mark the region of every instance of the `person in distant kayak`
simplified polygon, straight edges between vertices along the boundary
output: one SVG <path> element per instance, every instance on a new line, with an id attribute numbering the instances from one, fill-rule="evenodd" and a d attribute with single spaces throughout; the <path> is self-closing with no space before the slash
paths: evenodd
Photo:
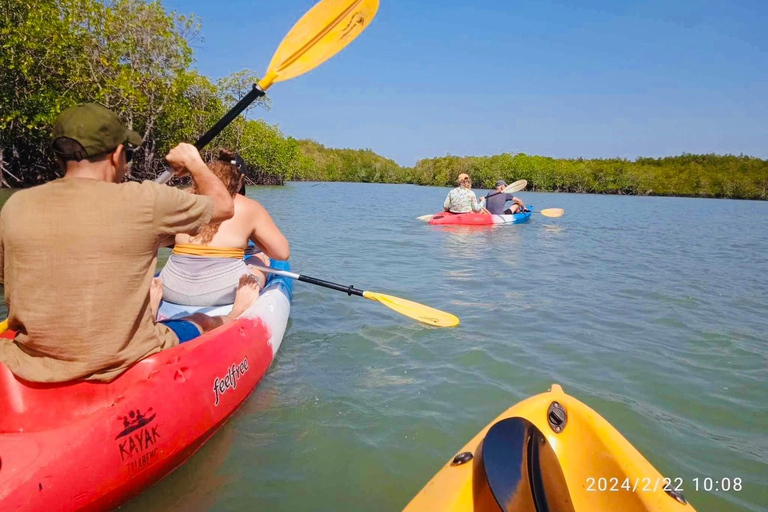
<path id="1" fill-rule="evenodd" d="M 15 339 L 0 338 L 0 359 L 16 376 L 31 382 L 63 382 L 82 379 L 106 381 L 114 379 L 139 360 L 226 323 L 243 313 L 258 296 L 258 285 L 253 277 L 242 279 L 231 315 L 222 318 L 198 314 L 172 324 L 156 323 L 150 305 L 150 289 L 161 242 L 180 233 L 196 236 L 203 226 L 231 219 L 235 210 L 231 194 L 203 162 L 195 146 L 180 143 L 165 157 L 177 175 L 192 175 L 198 195 L 148 181 L 122 183 L 133 151 L 143 141 L 137 133 L 126 128 L 115 113 L 96 103 L 75 106 L 61 113 L 53 128 L 53 148 L 65 177 L 13 194 L 0 212 L 0 283 L 5 284 L 5 299 L 9 310 L 8 328 L 16 332 Z"/>
<path id="2" fill-rule="evenodd" d="M 469 175 L 465 173 L 461 173 L 457 178 L 458 187 L 450 191 L 444 202 L 444 210 L 453 213 L 462 213 L 479 212 L 482 208 L 475 194 L 471 189 L 472 183 Z"/>
<path id="3" fill-rule="evenodd" d="M 511 194 L 507 194 L 503 192 L 508 184 L 503 180 L 497 180 L 494 191 L 490 192 L 481 199 L 489 213 L 496 215 L 510 215 L 522 212 L 527 211 L 524 203 L 518 198 Z M 514 202 L 510 208 L 505 209 L 506 203 L 510 201 Z"/>
<path id="4" fill-rule="evenodd" d="M 240 277 L 244 274 L 253 273 L 262 288 L 267 277 L 255 267 L 242 261 L 250 239 L 264 252 L 257 264 L 269 266 L 269 258 L 286 261 L 290 255 L 289 243 L 266 210 L 259 202 L 238 194 L 244 177 L 237 165 L 236 154 L 222 149 L 217 160 L 209 164 L 210 169 L 226 188 L 233 199 L 235 212 L 233 217 L 220 223 L 211 223 L 202 227 L 196 235 L 181 233 L 176 236 L 173 252 L 160 275 L 164 299 L 174 303 L 193 306 L 211 306 L 231 304 L 234 299 Z M 199 193 L 196 187 L 192 193 Z"/>

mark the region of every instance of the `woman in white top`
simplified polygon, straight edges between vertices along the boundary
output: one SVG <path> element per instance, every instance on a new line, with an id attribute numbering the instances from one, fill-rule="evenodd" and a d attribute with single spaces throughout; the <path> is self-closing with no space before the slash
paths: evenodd
<path id="1" fill-rule="evenodd" d="M 480 212 L 482 207 L 475 194 L 471 189 L 471 180 L 468 174 L 462 172 L 458 178 L 458 187 L 450 191 L 444 202 L 444 210 L 453 213 L 461 213 Z"/>

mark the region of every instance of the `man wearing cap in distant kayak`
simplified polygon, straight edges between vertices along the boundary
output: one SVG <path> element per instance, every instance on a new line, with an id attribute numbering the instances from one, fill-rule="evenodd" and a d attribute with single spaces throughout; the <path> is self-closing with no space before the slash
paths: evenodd
<path id="1" fill-rule="evenodd" d="M 15 339 L 0 339 L 0 359 L 17 377 L 34 382 L 62 382 L 79 379 L 111 380 L 144 357 L 177 344 L 230 320 L 226 317 L 196 316 L 173 325 L 156 324 L 150 302 L 150 289 L 160 244 L 179 233 L 195 234 L 204 224 L 228 220 L 234 212 L 232 196 L 202 161 L 195 146 L 179 143 L 165 158 L 178 175 L 191 174 L 200 195 L 195 195 L 151 182 L 122 182 L 134 149 L 143 142 L 136 132 L 126 129 L 118 116 L 102 105 L 92 103 L 73 107 L 61 113 L 53 129 L 53 148 L 65 177 L 13 194 L 0 212 L 0 281 L 5 285 L 5 298 L 9 311 L 8 328 L 17 332 Z M 259 294 L 254 282 L 242 282 L 231 317 L 241 314 Z"/>
<path id="2" fill-rule="evenodd" d="M 461 173 L 457 178 L 458 187 L 450 191 L 444 202 L 444 210 L 453 213 L 462 213 L 479 212 L 482 208 L 475 194 L 471 189 L 472 184 L 469 175 L 465 173 Z"/>
<path id="3" fill-rule="evenodd" d="M 489 193 L 481 199 L 485 207 L 491 214 L 498 215 L 510 215 L 525 211 L 527 211 L 524 203 L 518 198 L 511 194 L 507 194 L 503 192 L 507 185 L 506 181 L 499 179 L 495 185 L 495 190 Z M 509 209 L 505 209 L 506 203 L 511 200 L 513 204 Z"/>

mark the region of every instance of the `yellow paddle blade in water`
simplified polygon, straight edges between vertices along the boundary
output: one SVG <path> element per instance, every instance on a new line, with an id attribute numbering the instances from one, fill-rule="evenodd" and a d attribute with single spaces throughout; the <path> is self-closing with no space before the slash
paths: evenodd
<path id="1" fill-rule="evenodd" d="M 259 83 L 260 89 L 265 90 L 274 83 L 287 80 L 305 73 L 321 64 L 337 53 L 351 42 L 370 24 L 379 7 L 379 0 L 322 0 L 303 16 L 294 26 L 284 39 L 274 55 L 265 76 Z"/>
<path id="2" fill-rule="evenodd" d="M 548 209 L 544 209 L 537 212 L 547 217 L 551 217 L 556 218 L 561 217 L 564 213 L 564 209 L 560 208 L 552 208 Z"/>
<path id="3" fill-rule="evenodd" d="M 8 319 L 6 319 L 1 322 L 0 323 L 0 334 L 4 332 L 8 329 Z"/>
<path id="4" fill-rule="evenodd" d="M 454 315 L 415 302 L 392 296 L 368 291 L 365 291 L 363 295 L 367 299 L 376 301 L 399 313 L 423 323 L 439 327 L 454 327 L 460 324 L 459 318 Z"/>

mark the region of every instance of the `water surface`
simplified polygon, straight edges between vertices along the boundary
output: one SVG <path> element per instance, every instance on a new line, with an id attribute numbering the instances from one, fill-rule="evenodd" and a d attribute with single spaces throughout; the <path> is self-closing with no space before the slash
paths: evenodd
<path id="1" fill-rule="evenodd" d="M 380 305 L 302 283 L 296 283 L 292 318 L 283 345 L 272 368 L 242 410 L 189 463 L 122 509 L 128 511 L 351 510 L 398 511 L 459 448 L 500 412 L 525 397 L 545 391 L 553 381 L 609 419 L 665 476 L 684 478 L 686 495 L 698 510 L 763 511 L 768 503 L 768 357 L 768 203 L 724 200 L 523 193 L 519 195 L 538 208 L 565 207 L 561 220 L 535 215 L 528 224 L 475 228 L 432 227 L 414 218 L 440 209 L 447 189 L 398 185 L 297 183 L 284 187 L 250 189 L 248 194 L 264 202 L 292 243 L 292 267 L 305 274 L 416 300 L 457 314 L 463 323 L 456 329 L 436 329 L 416 324 Z M 743 478 L 742 492 L 693 492 L 695 478 Z"/>

